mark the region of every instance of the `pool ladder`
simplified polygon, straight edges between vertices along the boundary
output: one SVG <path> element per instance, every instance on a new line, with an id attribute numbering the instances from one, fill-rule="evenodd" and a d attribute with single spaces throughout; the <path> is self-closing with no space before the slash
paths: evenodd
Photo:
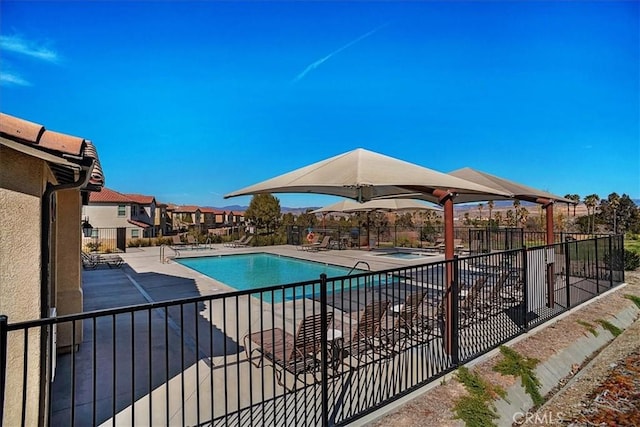
<path id="1" fill-rule="evenodd" d="M 366 265 L 368 271 L 371 271 L 370 265 L 367 262 L 363 261 L 357 261 L 354 265 L 350 270 L 347 275 L 351 275 L 352 272 L 356 269 L 358 265 L 362 264 Z"/>

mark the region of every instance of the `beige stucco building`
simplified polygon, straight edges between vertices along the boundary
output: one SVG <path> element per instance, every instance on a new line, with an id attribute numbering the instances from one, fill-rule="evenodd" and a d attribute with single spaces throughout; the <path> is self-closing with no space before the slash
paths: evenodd
<path id="1" fill-rule="evenodd" d="M 104 182 L 96 150 L 92 143 L 84 139 L 47 130 L 41 125 L 0 113 L 0 315 L 8 316 L 8 323 L 13 323 L 48 317 L 55 313 L 61 315 L 82 312 L 83 306 L 80 251 L 81 245 L 81 208 L 88 199 L 89 192 L 100 191 Z M 22 414 L 22 393 L 17 391 L 25 390 L 27 404 L 25 416 L 25 425 L 37 425 L 46 407 L 52 357 L 56 350 L 50 346 L 52 330 L 38 328 L 29 332 L 25 340 L 23 333 L 9 332 L 7 347 L 7 370 L 3 425 L 20 425 Z M 59 328 L 55 345 L 58 351 L 69 351 L 82 340 L 82 330 L 78 327 L 74 338 L 70 329 Z M 22 380 L 26 362 L 26 383 Z"/>

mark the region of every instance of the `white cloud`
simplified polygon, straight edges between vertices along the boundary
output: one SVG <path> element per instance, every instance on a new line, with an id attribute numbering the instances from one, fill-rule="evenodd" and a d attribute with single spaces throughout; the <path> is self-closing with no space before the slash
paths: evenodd
<path id="1" fill-rule="evenodd" d="M 8 73 L 4 72 L 0 72 L 0 85 L 7 86 L 31 86 L 31 83 L 27 81 L 20 76 L 16 74 Z"/>
<path id="2" fill-rule="evenodd" d="M 60 59 L 58 53 L 33 41 L 26 40 L 21 37 L 16 35 L 10 36 L 4 36 L 0 36 L 0 49 L 6 51 L 15 53 L 48 62 L 57 63 Z"/>

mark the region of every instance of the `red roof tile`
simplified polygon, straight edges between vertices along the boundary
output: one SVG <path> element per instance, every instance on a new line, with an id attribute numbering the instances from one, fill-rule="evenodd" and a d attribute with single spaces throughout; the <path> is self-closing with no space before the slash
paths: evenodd
<path id="1" fill-rule="evenodd" d="M 132 220 L 128 219 L 127 221 L 132 224 L 139 227 L 144 228 L 149 228 L 151 225 L 145 223 L 140 221 Z"/>
<path id="2" fill-rule="evenodd" d="M 124 203 L 126 204 L 135 202 L 132 199 L 126 195 L 104 187 L 101 192 L 93 192 L 90 194 L 89 201 L 91 203 Z"/>
<path id="3" fill-rule="evenodd" d="M 194 213 L 195 212 L 200 209 L 198 206 L 194 206 L 188 205 L 186 206 L 177 206 L 174 208 L 174 212 Z"/>
<path id="4" fill-rule="evenodd" d="M 128 193 L 124 195 L 128 196 L 132 201 L 133 201 L 140 204 L 150 204 L 156 199 L 152 196 L 143 195 L 137 194 L 132 194 Z"/>
<path id="5" fill-rule="evenodd" d="M 0 113 L 0 135 L 14 141 L 60 156 L 71 155 L 75 157 L 89 158 L 94 160 L 94 166 L 87 189 L 91 191 L 99 191 L 104 184 L 104 177 L 95 146 L 90 142 L 82 138 L 47 130 L 41 125 L 2 113 Z"/>

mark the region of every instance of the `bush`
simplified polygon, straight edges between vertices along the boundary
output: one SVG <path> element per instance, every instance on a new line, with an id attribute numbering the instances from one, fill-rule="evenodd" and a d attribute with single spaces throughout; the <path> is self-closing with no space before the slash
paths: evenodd
<path id="1" fill-rule="evenodd" d="M 87 242 L 85 245 L 86 249 L 90 252 L 95 251 L 99 251 L 101 244 L 101 242 L 97 241 L 95 242 Z"/>
<path id="2" fill-rule="evenodd" d="M 629 271 L 636 270 L 640 265 L 640 255 L 630 250 L 626 249 L 622 250 L 618 249 L 611 253 L 606 253 L 604 257 L 604 262 L 607 268 L 611 268 L 615 270 L 622 270 Z"/>

